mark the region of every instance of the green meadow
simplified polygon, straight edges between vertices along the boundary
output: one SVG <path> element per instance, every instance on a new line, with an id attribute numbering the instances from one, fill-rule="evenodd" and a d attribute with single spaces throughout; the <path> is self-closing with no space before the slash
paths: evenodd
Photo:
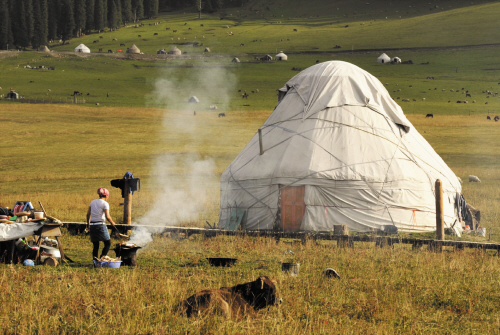
<path id="1" fill-rule="evenodd" d="M 488 229 L 487 238 L 465 235 L 460 239 L 500 243 L 500 155 L 500 122 L 486 120 L 500 114 L 500 42 L 500 3 L 493 1 L 400 1 L 390 4 L 379 1 L 260 1 L 219 13 L 198 15 L 191 11 L 161 13 L 159 17 L 115 30 L 89 34 L 63 45 L 56 41 L 49 46 L 53 52 L 0 51 L 0 96 L 12 89 L 34 104 L 0 100 L 0 176 L 0 206 L 12 207 L 17 200 L 41 201 L 48 213 L 66 222 L 84 222 L 87 208 L 98 187 L 110 187 L 111 214 L 118 223 L 122 218 L 121 196 L 108 183 L 129 171 L 142 180 L 142 189 L 133 196 L 133 219 L 140 220 L 153 210 L 165 211 L 158 223 L 203 227 L 205 222 L 219 222 L 219 176 L 253 136 L 277 104 L 277 90 L 300 71 L 319 62 L 338 60 L 353 63 L 378 78 L 414 125 L 462 181 L 464 197 L 481 212 L 481 225 Z M 372 243 L 357 243 L 354 249 L 341 249 L 329 242 L 296 242 L 251 238 L 173 238 L 159 234 L 139 255 L 139 267 L 114 271 L 92 269 L 89 236 L 70 236 L 65 229 L 62 238 L 67 253 L 77 262 L 57 268 L 10 266 L 0 267 L 0 280 L 7 293 L 2 296 L 0 324 L 5 333 L 94 333 L 157 334 L 197 333 L 251 334 L 268 332 L 282 334 L 499 333 L 498 256 L 474 250 L 434 253 L 398 244 L 394 249 L 376 249 Z M 255 280 L 260 274 L 276 278 L 284 303 L 258 313 L 256 317 L 237 321 L 213 315 L 190 319 L 175 314 L 175 304 L 197 291 Z M 169 211 L 183 202 L 180 193 L 192 198 L 195 213 L 170 221 Z M 205 256 L 237 257 L 236 267 L 220 269 L 208 266 Z M 301 262 L 301 276 L 292 279 L 281 272 L 280 262 L 293 261 Z M 377 64 L 376 59 L 383 52 L 414 64 Z M 283 51 L 289 56 L 287 61 L 262 62 L 254 58 Z M 325 280 L 320 271 L 333 266 L 343 278 L 339 281 Z M 185 53 L 181 56 L 157 55 L 155 51 L 176 45 Z M 206 174 L 193 175 L 191 168 L 198 161 L 209 162 Z M 71 51 L 82 42 L 93 50 L 89 55 L 76 54 Z M 117 53 L 136 43 L 143 55 Z M 25 65 L 55 67 L 51 70 L 28 69 Z M 482 183 L 469 183 L 468 175 L 478 175 Z M 81 104 L 74 104 L 74 90 L 83 93 L 76 97 Z M 200 103 L 188 103 L 191 96 L 198 96 Z M 283 256 L 291 248 L 296 256 Z M 241 63 L 230 62 L 236 56 Z M 204 46 L 192 47 L 194 41 Z"/>

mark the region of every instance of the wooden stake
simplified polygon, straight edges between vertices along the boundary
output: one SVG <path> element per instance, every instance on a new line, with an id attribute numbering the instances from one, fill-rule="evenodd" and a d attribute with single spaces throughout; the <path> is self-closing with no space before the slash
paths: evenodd
<path id="1" fill-rule="evenodd" d="M 258 129 L 259 138 L 259 142 L 260 154 L 261 156 L 264 152 L 263 147 L 262 137 L 262 133 L 261 129 Z"/>
<path id="2" fill-rule="evenodd" d="M 437 232 L 436 239 L 438 240 L 443 241 L 445 240 L 444 229 L 444 224 L 443 201 L 443 194 L 442 183 L 439 179 L 435 182 L 436 204 L 436 234 Z"/>
<path id="3" fill-rule="evenodd" d="M 130 192 L 129 185 L 129 180 L 125 178 L 124 183 L 124 209 L 123 224 L 131 225 L 132 209 L 132 193 Z"/>

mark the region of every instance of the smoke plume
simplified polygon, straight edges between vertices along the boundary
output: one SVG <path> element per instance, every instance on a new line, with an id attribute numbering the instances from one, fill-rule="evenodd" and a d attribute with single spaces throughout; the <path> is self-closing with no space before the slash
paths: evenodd
<path id="1" fill-rule="evenodd" d="M 164 106 L 163 115 L 163 133 L 159 136 L 160 142 L 172 141 L 171 137 L 167 136 L 173 128 L 182 139 L 182 154 L 167 152 L 158 156 L 154 168 L 155 183 L 159 184 L 160 192 L 148 212 L 133 224 L 153 226 L 159 227 L 140 227 L 134 228 L 130 242 L 142 246 L 152 241 L 152 234 L 163 230 L 160 226 L 175 226 L 186 222 L 201 221 L 200 213 L 205 208 L 209 198 L 209 190 L 218 184 L 218 178 L 215 174 L 215 163 L 211 157 L 202 157 L 197 153 L 196 148 L 203 139 L 198 138 L 196 129 L 197 125 L 193 118 L 193 111 L 212 111 L 217 118 L 217 112 L 227 110 L 229 103 L 230 92 L 234 90 L 236 83 L 236 77 L 226 69 L 219 67 L 193 67 L 191 68 L 174 68 L 165 70 L 155 83 L 154 98 L 154 104 Z M 188 103 L 191 96 L 196 96 L 200 103 Z M 217 111 L 209 109 L 215 105 L 219 107 Z"/>

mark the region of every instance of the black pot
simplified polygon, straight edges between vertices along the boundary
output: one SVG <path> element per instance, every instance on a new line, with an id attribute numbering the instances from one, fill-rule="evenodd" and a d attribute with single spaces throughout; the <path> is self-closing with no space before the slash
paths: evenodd
<path id="1" fill-rule="evenodd" d="M 210 265 L 214 266 L 223 267 L 228 267 L 233 266 L 237 259 L 233 258 L 207 258 L 208 261 Z"/>
<path id="2" fill-rule="evenodd" d="M 121 257 L 122 263 L 122 265 L 129 266 L 137 266 L 137 250 L 141 248 L 142 247 L 136 246 L 138 247 L 131 247 L 123 246 L 119 244 L 118 243 L 114 249 L 114 250 L 116 254 L 116 257 Z"/>

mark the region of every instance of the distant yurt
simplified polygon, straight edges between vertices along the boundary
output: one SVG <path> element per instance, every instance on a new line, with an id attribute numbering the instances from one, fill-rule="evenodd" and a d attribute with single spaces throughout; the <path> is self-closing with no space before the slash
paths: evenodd
<path id="1" fill-rule="evenodd" d="M 74 50 L 75 53 L 91 53 L 90 49 L 86 46 L 83 44 L 81 44 L 77 46 Z"/>
<path id="2" fill-rule="evenodd" d="M 286 61 L 287 59 L 287 55 L 282 52 L 284 51 L 280 51 L 280 53 L 279 53 L 275 56 L 275 60 L 280 61 Z"/>
<path id="3" fill-rule="evenodd" d="M 400 64 L 401 63 L 401 59 L 398 57 L 393 57 L 392 59 L 392 63 L 396 64 Z"/>
<path id="4" fill-rule="evenodd" d="M 127 49 L 126 53 L 133 54 L 140 54 L 140 49 L 134 44 L 129 48 Z"/>
<path id="5" fill-rule="evenodd" d="M 46 46 L 42 46 L 38 48 L 38 51 L 43 52 L 50 52 L 50 49 Z"/>
<path id="6" fill-rule="evenodd" d="M 411 232 L 430 232 L 436 230 L 435 182 L 438 178 L 442 183 L 444 225 L 460 235 L 463 226 L 461 185 L 459 179 L 405 116 L 402 109 L 392 98 L 383 84 L 371 74 L 352 64 L 341 61 L 327 61 L 310 67 L 288 80 L 281 89 L 278 104 L 250 141 L 223 173 L 220 180 L 220 206 L 219 227 L 229 229 L 237 225 L 246 230 L 307 231 L 334 231 L 334 225 L 347 225 L 351 231 L 368 232 L 373 230 Z"/>
<path id="7" fill-rule="evenodd" d="M 261 60 L 266 61 L 272 61 L 272 56 L 268 55 L 266 55 L 262 57 Z"/>
<path id="8" fill-rule="evenodd" d="M 211 52 L 209 48 L 207 46 L 204 51 L 205 52 Z"/>
<path id="9" fill-rule="evenodd" d="M 377 62 L 380 63 L 389 63 L 391 62 L 391 58 L 386 54 L 385 53 L 381 54 L 377 59 Z"/>
<path id="10" fill-rule="evenodd" d="M 6 94 L 5 98 L 8 99 L 19 99 L 19 94 L 13 90 L 10 91 L 10 92 Z"/>
<path id="11" fill-rule="evenodd" d="M 169 54 L 174 55 L 181 55 L 182 53 L 180 49 L 176 46 L 173 46 L 171 50 L 167 53 Z"/>
<path id="12" fill-rule="evenodd" d="M 167 54 L 167 51 L 165 49 L 161 49 L 157 51 L 157 54 Z"/>
<path id="13" fill-rule="evenodd" d="M 236 63 L 240 63 L 240 60 L 236 57 L 232 59 L 232 62 Z"/>
<path id="14" fill-rule="evenodd" d="M 193 97 L 189 98 L 188 102 L 191 103 L 199 103 L 199 99 L 195 96 L 191 96 Z"/>

